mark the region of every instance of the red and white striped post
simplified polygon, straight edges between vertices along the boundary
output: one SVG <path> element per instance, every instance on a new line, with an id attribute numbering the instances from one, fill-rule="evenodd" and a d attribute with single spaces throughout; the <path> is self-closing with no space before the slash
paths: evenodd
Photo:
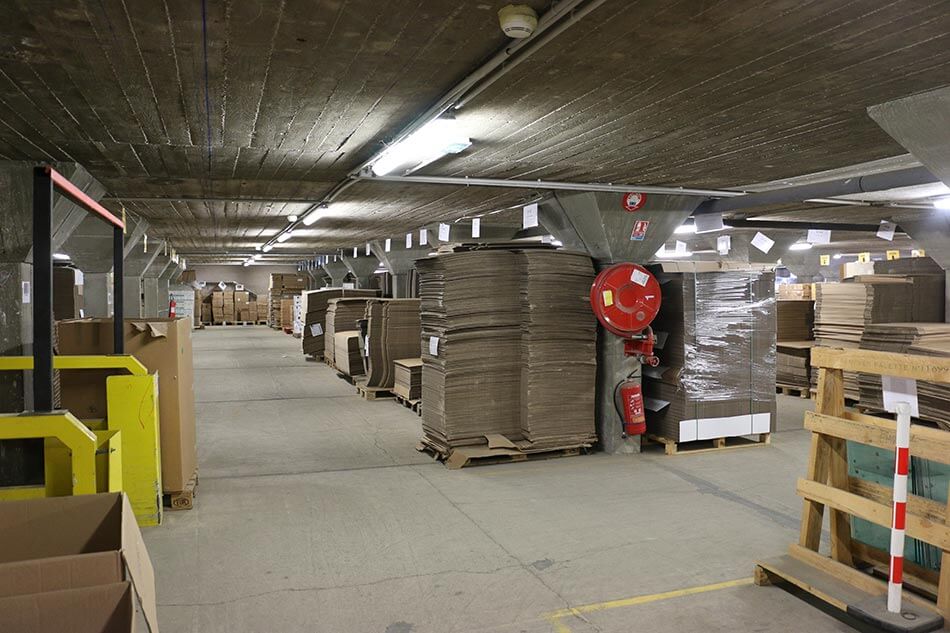
<path id="1" fill-rule="evenodd" d="M 893 493 L 893 509 L 890 548 L 890 563 L 887 602 L 887 610 L 892 613 L 901 613 L 903 561 L 906 519 L 906 510 L 909 464 L 910 422 L 911 412 L 910 405 L 905 402 L 898 402 L 895 407 L 897 415 L 896 432 L 896 451 Z"/>

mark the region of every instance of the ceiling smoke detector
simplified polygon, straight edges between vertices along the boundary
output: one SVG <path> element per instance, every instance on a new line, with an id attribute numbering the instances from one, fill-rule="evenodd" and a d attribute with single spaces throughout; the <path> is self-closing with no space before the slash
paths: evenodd
<path id="1" fill-rule="evenodd" d="M 503 31 L 508 37 L 518 39 L 523 39 L 531 36 L 537 27 L 538 23 L 538 16 L 534 9 L 526 5 L 508 5 L 499 10 L 498 14 L 500 25 Z"/>

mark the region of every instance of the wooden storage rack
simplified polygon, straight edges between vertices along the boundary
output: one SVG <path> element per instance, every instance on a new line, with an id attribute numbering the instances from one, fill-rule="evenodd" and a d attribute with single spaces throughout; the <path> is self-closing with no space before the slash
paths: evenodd
<path id="1" fill-rule="evenodd" d="M 756 584 L 765 585 L 778 580 L 788 582 L 847 613 L 849 604 L 887 594 L 886 580 L 871 574 L 887 561 L 887 554 L 852 540 L 850 517 L 857 517 L 890 528 L 892 494 L 889 487 L 848 477 L 847 440 L 893 451 L 895 443 L 895 421 L 845 410 L 844 370 L 938 382 L 950 383 L 950 359 L 864 350 L 847 350 L 816 347 L 812 353 L 812 366 L 819 368 L 815 412 L 805 413 L 805 428 L 812 431 L 810 453 L 806 476 L 797 482 L 797 492 L 804 500 L 799 542 L 791 544 L 787 555 L 775 559 L 757 562 L 754 577 Z M 905 588 L 915 588 L 915 594 L 905 590 L 905 598 L 922 607 L 937 611 L 950 623 L 950 505 L 909 494 L 906 534 L 910 537 L 926 542 L 942 550 L 940 573 L 910 565 L 905 570 Z M 950 432 L 914 424 L 912 428 L 910 450 L 912 456 L 950 465 Z M 819 553 L 824 509 L 827 505 L 830 513 L 830 557 Z"/>

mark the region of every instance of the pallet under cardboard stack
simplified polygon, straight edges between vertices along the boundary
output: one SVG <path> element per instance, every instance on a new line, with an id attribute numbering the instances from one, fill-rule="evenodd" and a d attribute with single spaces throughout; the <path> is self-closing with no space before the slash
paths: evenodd
<path id="1" fill-rule="evenodd" d="M 775 348 L 774 273 L 766 270 L 735 269 L 726 264 L 697 262 L 689 264 L 665 264 L 653 270 L 661 283 L 663 298 L 661 310 L 652 326 L 661 344 L 656 351 L 661 363 L 657 368 L 643 367 L 648 432 L 674 442 L 684 442 L 770 433 L 775 415 Z"/>

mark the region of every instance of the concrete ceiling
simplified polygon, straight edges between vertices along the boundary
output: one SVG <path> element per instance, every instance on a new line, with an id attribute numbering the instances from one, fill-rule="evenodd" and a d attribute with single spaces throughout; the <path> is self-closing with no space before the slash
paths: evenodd
<path id="1" fill-rule="evenodd" d="M 494 14 L 504 1 L 460 2 L 453 0 L 207 1 L 167 0 L 161 2 L 12 0 L 5 3 L 0 46 L 0 159 L 77 160 L 131 211 L 143 216 L 183 254 L 211 260 L 215 252 L 248 250 L 286 226 L 286 216 L 308 207 L 287 200 L 315 201 L 506 42 Z M 474 141 L 470 150 L 424 169 L 427 174 L 676 185 L 724 188 L 781 179 L 907 153 L 865 113 L 870 106 L 950 83 L 950 14 L 946 0 L 853 1 L 731 0 L 609 0 L 503 76 L 456 113 Z M 515 205 L 536 195 L 532 191 L 360 182 L 348 189 L 318 222 L 273 251 L 330 250 L 404 232 L 433 221 L 450 220 Z M 810 209 L 808 217 L 843 218 L 844 210 Z M 528 1 L 542 14 L 550 1 Z M 856 207 L 864 222 L 874 212 Z"/>

